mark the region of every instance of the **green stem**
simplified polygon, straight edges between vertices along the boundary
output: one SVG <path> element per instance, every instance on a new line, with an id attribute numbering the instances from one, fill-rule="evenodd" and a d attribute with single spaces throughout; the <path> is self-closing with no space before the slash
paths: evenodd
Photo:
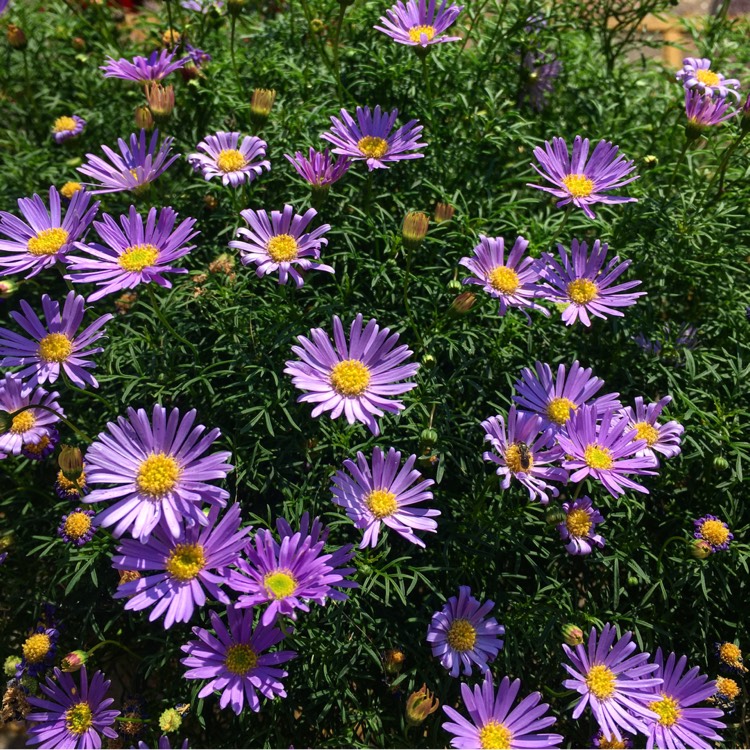
<path id="1" fill-rule="evenodd" d="M 406 264 L 403 288 L 403 303 L 410 325 L 421 345 L 422 339 L 420 332 L 414 320 L 409 302 L 408 293 L 409 284 L 411 276 L 411 267 L 413 255 L 413 248 L 409 245 L 406 249 Z"/>
<path id="2" fill-rule="evenodd" d="M 114 640 L 105 640 L 100 642 L 87 652 L 87 656 L 89 657 L 96 651 L 103 646 L 108 644 L 117 646 L 124 651 L 140 661 L 141 657 L 134 652 L 130 649 L 119 642 Z"/>
<path id="3" fill-rule="evenodd" d="M 657 564 L 660 569 L 661 565 L 662 558 L 665 552 L 668 545 L 674 541 L 678 541 L 685 542 L 685 538 L 682 536 L 672 536 L 666 540 L 662 546 L 657 559 Z"/>
<path id="4" fill-rule="evenodd" d="M 152 287 L 149 283 L 146 287 L 149 293 L 151 305 L 154 312 L 160 321 L 176 340 L 184 344 L 189 348 L 196 359 L 197 360 L 199 356 L 198 350 L 193 344 L 178 333 L 169 322 L 164 315 L 159 305 Z"/>
<path id="5" fill-rule="evenodd" d="M 171 4 L 171 0 L 166 0 L 168 20 L 170 39 L 172 39 L 171 33 L 173 29 L 172 12 Z"/>
<path id="6" fill-rule="evenodd" d="M 337 86 L 337 91 L 340 105 L 343 106 L 343 89 L 341 77 L 339 41 L 344 17 L 346 10 L 346 3 L 339 1 L 339 9 L 336 21 L 333 38 L 333 68 Z"/>
<path id="7" fill-rule="evenodd" d="M 313 45 L 317 48 L 320 56 L 324 64 L 333 75 L 335 76 L 332 63 L 329 59 L 327 54 L 318 36 L 314 31 L 312 27 L 312 22 L 313 18 L 306 0 L 300 0 L 300 4 L 303 10 L 307 24 L 310 37 L 313 41 Z"/>
<path id="8" fill-rule="evenodd" d="M 471 20 L 468 32 L 460 48 L 460 52 L 463 52 L 467 45 L 482 13 L 487 4 L 490 0 L 483 0 L 480 4 L 476 13 Z"/>
<path id="9" fill-rule="evenodd" d="M 29 404 L 8 415 L 11 420 L 12 420 L 18 415 L 28 410 L 35 409 L 46 411 L 55 415 L 65 424 L 71 429 L 82 439 L 86 442 L 89 443 L 93 442 L 92 438 L 78 428 L 58 411 L 47 406 L 38 403 L 34 404 Z"/>
<path id="10" fill-rule="evenodd" d="M 735 141 L 726 149 L 721 161 L 718 172 L 713 176 L 708 186 L 703 201 L 707 200 L 710 189 L 716 180 L 717 174 L 719 178 L 718 196 L 722 195 L 724 188 L 724 183 L 726 171 L 728 167 L 730 158 L 741 143 L 748 131 L 743 130 Z"/>
<path id="11" fill-rule="evenodd" d="M 578 498 L 581 492 L 584 483 L 584 479 L 578 483 L 574 495 L 571 502 L 575 502 Z"/>
<path id="12" fill-rule="evenodd" d="M 668 194 L 671 190 L 677 177 L 678 172 L 681 165 L 685 157 L 690 141 L 686 138 L 681 151 L 675 163 L 674 172 L 673 170 L 672 176 L 666 190 Z"/>
<path id="13" fill-rule="evenodd" d="M 433 104 L 434 102 L 432 92 L 431 82 L 429 74 L 427 59 L 429 48 L 418 53 L 421 60 L 422 78 L 425 86 L 425 90 L 427 94 L 428 106 L 427 115 L 428 113 L 428 121 L 431 128 L 433 121 Z"/>
<path id="14" fill-rule="evenodd" d="M 233 13 L 231 17 L 230 34 L 230 54 L 233 71 L 239 89 L 241 92 L 241 82 L 236 61 L 235 48 L 236 17 Z"/>
<path id="15" fill-rule="evenodd" d="M 74 384 L 72 382 L 64 371 L 62 371 L 62 376 L 67 388 L 71 390 L 94 398 L 106 406 L 109 411 L 115 411 L 115 410 L 107 399 L 100 394 L 93 390 L 82 389 Z"/>
<path id="16" fill-rule="evenodd" d="M 562 233 L 567 224 L 570 217 L 572 213 L 573 204 L 568 204 L 563 218 L 557 229 L 549 242 L 550 246 L 554 249 L 554 245 L 557 239 Z"/>

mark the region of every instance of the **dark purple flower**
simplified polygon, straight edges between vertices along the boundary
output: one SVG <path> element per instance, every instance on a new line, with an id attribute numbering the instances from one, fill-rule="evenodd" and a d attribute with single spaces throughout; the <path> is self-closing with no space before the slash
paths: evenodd
<path id="1" fill-rule="evenodd" d="M 147 85 L 159 82 L 173 72 L 186 64 L 186 59 L 173 60 L 174 53 L 165 50 L 151 52 L 150 57 L 135 56 L 132 61 L 122 58 L 118 60 L 108 57 L 105 65 L 99 67 L 104 71 L 104 77 L 109 79 L 113 77 L 133 81 L 142 85 Z"/>
<path id="2" fill-rule="evenodd" d="M 702 540 L 709 544 L 712 552 L 724 551 L 728 549 L 730 544 L 734 537 L 726 523 L 715 516 L 709 514 L 694 521 L 695 532 L 694 537 Z"/>
<path id="3" fill-rule="evenodd" d="M 22 659 L 16 666 L 16 676 L 20 678 L 24 674 L 36 678 L 48 670 L 54 663 L 56 657 L 59 632 L 55 623 L 41 621 L 29 632 L 21 647 Z"/>
<path id="4" fill-rule="evenodd" d="M 685 106 L 688 128 L 694 131 L 701 131 L 706 128 L 715 126 L 734 117 L 739 113 L 739 109 L 730 110 L 730 104 L 728 99 L 701 94 L 696 91 L 686 90 L 685 95 Z"/>
<path id="5" fill-rule="evenodd" d="M 285 158 L 291 163 L 299 175 L 314 188 L 328 188 L 340 179 L 349 170 L 351 163 L 347 157 L 333 159 L 326 148 L 320 153 L 310 146 L 307 158 L 299 150 L 293 157 L 285 153 Z"/>
<path id="6" fill-rule="evenodd" d="M 81 547 L 92 539 L 96 530 L 93 520 L 95 513 L 93 510 L 77 508 L 72 512 L 62 517 L 60 525 L 57 531 L 59 537 L 66 543 Z"/>
<path id="7" fill-rule="evenodd" d="M 574 501 L 563 503 L 562 508 L 566 515 L 565 520 L 557 526 L 562 541 L 566 543 L 566 551 L 572 555 L 587 555 L 592 552 L 594 546 L 603 548 L 605 544 L 604 538 L 599 534 L 595 532 L 596 526 L 605 520 L 598 509 L 594 508 L 591 501 L 586 495 Z"/>

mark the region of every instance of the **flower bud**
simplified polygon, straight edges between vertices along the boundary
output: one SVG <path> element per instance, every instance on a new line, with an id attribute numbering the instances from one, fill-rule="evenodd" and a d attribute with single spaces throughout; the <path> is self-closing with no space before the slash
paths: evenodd
<path id="1" fill-rule="evenodd" d="M 18 284 L 10 278 L 0 278 L 0 299 L 6 299 L 12 295 L 18 288 Z"/>
<path id="2" fill-rule="evenodd" d="M 3 670 L 6 676 L 10 677 L 14 677 L 16 673 L 16 666 L 22 662 L 22 657 L 17 655 L 13 656 L 9 656 L 5 659 L 4 663 Z"/>
<path id="3" fill-rule="evenodd" d="M 384 666 L 385 672 L 389 675 L 395 675 L 399 673 L 403 666 L 406 656 L 400 649 L 390 649 L 385 652 L 384 659 Z"/>
<path id="4" fill-rule="evenodd" d="M 423 450 L 432 448 L 438 442 L 438 432 L 433 428 L 425 428 L 420 435 L 420 448 Z"/>
<path id="5" fill-rule="evenodd" d="M 421 689 L 413 692 L 407 699 L 406 704 L 406 717 L 407 723 L 411 726 L 418 726 L 422 724 L 428 716 L 436 711 L 439 706 L 439 702 L 430 691 L 426 689 L 426 685 L 424 683 Z"/>
<path id="6" fill-rule="evenodd" d="M 455 294 L 459 293 L 463 288 L 462 282 L 457 279 L 452 279 L 447 286 L 448 291 Z"/>
<path id="7" fill-rule="evenodd" d="M 707 559 L 713 552 L 711 545 L 706 541 L 702 539 L 692 539 L 690 545 L 690 552 L 691 556 L 697 559 Z"/>
<path id="8" fill-rule="evenodd" d="M 58 459 L 58 464 L 64 477 L 72 482 L 77 481 L 83 472 L 83 457 L 80 448 L 63 444 Z"/>
<path id="9" fill-rule="evenodd" d="M 652 169 L 658 165 L 659 161 L 658 157 L 654 155 L 645 155 L 642 160 L 642 164 L 644 169 Z"/>
<path id="10" fill-rule="evenodd" d="M 80 670 L 83 665 L 87 662 L 88 656 L 87 652 L 82 650 L 76 650 L 67 654 L 61 661 L 61 672 L 76 672 Z"/>
<path id="11" fill-rule="evenodd" d="M 182 719 L 178 711 L 172 708 L 166 710 L 159 716 L 159 726 L 162 732 L 167 733 L 178 731 L 182 723 Z"/>
<path id="12" fill-rule="evenodd" d="M 545 516 L 545 520 L 548 525 L 552 526 L 556 526 L 566 521 L 567 516 L 564 510 L 560 507 L 555 505 L 548 506 Z"/>
<path id="13" fill-rule="evenodd" d="M 7 29 L 7 39 L 10 46 L 14 49 L 21 51 L 26 49 L 28 41 L 25 34 L 22 29 L 15 25 L 16 24 L 9 23 Z"/>
<path id="14" fill-rule="evenodd" d="M 713 464 L 714 468 L 718 471 L 726 471 L 729 467 L 729 462 L 724 456 L 718 455 L 713 458 Z"/>
<path id="15" fill-rule="evenodd" d="M 215 210 L 218 206 L 218 200 L 215 196 L 208 194 L 204 195 L 204 205 L 207 210 L 211 211 Z"/>
<path id="16" fill-rule="evenodd" d="M 423 356 L 421 363 L 424 368 L 428 369 L 432 369 L 436 365 L 437 361 L 434 355 L 428 353 Z"/>
<path id="17" fill-rule="evenodd" d="M 405 217 L 402 229 L 402 237 L 404 245 L 407 249 L 414 250 L 418 248 L 426 236 L 429 225 L 429 219 L 426 214 L 419 212 L 408 212 Z"/>
<path id="18" fill-rule="evenodd" d="M 75 50 L 82 53 L 86 48 L 86 42 L 84 38 L 80 37 L 74 37 L 72 40 L 72 45 Z"/>
<path id="19" fill-rule="evenodd" d="M 233 17 L 238 17 L 242 12 L 246 3 L 246 0 L 227 0 L 227 6 L 229 14 Z"/>
<path id="20" fill-rule="evenodd" d="M 270 114 L 274 104 L 276 96 L 276 91 L 272 89 L 255 89 L 252 94 L 250 106 L 250 113 L 251 119 L 256 128 L 264 124 Z"/>
<path id="21" fill-rule="evenodd" d="M 567 623 L 563 625 L 561 630 L 564 643 L 572 647 L 583 644 L 584 640 L 584 634 L 581 628 L 574 624 Z"/>
<path id="22" fill-rule="evenodd" d="M 435 207 L 434 216 L 435 221 L 439 223 L 451 220 L 455 213 L 455 207 L 448 203 L 438 202 Z"/>
<path id="23" fill-rule="evenodd" d="M 169 48 L 173 48 L 179 45 L 181 41 L 182 37 L 180 32 L 172 28 L 168 28 L 162 35 L 162 43 L 165 47 Z"/>
<path id="24" fill-rule="evenodd" d="M 146 95 L 148 107 L 156 122 L 162 123 L 169 119 L 173 111 L 175 102 L 174 89 L 172 85 L 162 86 L 158 83 L 154 83 L 150 87 L 146 89 Z"/>
<path id="25" fill-rule="evenodd" d="M 310 29 L 312 33 L 319 34 L 324 31 L 325 31 L 326 27 L 324 21 L 319 18 L 313 18 L 310 22 Z"/>
<path id="26" fill-rule="evenodd" d="M 632 575 L 627 577 L 626 582 L 626 586 L 630 588 L 633 588 L 639 585 L 639 580 L 636 576 Z"/>
<path id="27" fill-rule="evenodd" d="M 463 292 L 456 297 L 449 308 L 449 314 L 453 317 L 457 317 L 467 315 L 476 302 L 476 296 L 471 292 Z"/>
<path id="28" fill-rule="evenodd" d="M 154 126 L 154 119 L 150 110 L 146 105 L 136 107 L 134 115 L 135 122 L 137 129 L 144 129 L 148 131 L 152 130 Z"/>

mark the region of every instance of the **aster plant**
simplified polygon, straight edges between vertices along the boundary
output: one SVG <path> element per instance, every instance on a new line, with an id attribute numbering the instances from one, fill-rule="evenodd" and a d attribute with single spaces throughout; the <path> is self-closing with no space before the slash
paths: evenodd
<path id="1" fill-rule="evenodd" d="M 740 109 L 731 109 L 729 99 L 715 97 L 688 89 L 685 93 L 685 111 L 687 119 L 687 133 L 689 138 L 699 137 L 704 129 L 713 127 L 733 118 L 739 113 Z"/>
<path id="2" fill-rule="evenodd" d="M 298 151 L 292 156 L 285 154 L 285 158 L 290 162 L 300 177 L 311 186 L 313 201 L 322 201 L 327 195 L 331 186 L 340 180 L 348 171 L 352 162 L 346 157 L 333 158 L 327 148 L 322 151 L 317 151 L 310 146 L 307 156 Z"/>
<path id="3" fill-rule="evenodd" d="M 80 547 L 92 540 L 96 530 L 93 520 L 95 513 L 93 510 L 77 507 L 74 511 L 63 516 L 57 531 L 58 536 L 65 542 L 74 546 Z"/>
<path id="4" fill-rule="evenodd" d="M 424 49 L 432 45 L 461 40 L 456 36 L 448 36 L 444 33 L 455 21 L 463 9 L 463 6 L 447 5 L 447 0 L 442 0 L 441 5 L 436 8 L 436 0 L 409 0 L 405 3 L 399 0 L 379 19 L 382 25 L 373 27 L 384 33 L 400 44 Z"/>
<path id="5" fill-rule="evenodd" d="M 595 547 L 602 548 L 606 545 L 604 539 L 596 530 L 596 526 L 605 520 L 599 510 L 593 507 L 591 499 L 587 495 L 570 502 L 563 503 L 562 508 L 565 514 L 565 520 L 557 525 L 557 529 L 568 553 L 572 555 L 589 555 Z"/>
<path id="6" fill-rule="evenodd" d="M 59 442 L 60 436 L 58 430 L 54 427 L 50 426 L 42 437 L 38 440 L 27 442 L 22 445 L 21 453 L 24 457 L 34 461 L 42 461 L 54 452 Z"/>
<path id="7" fill-rule="evenodd" d="M 694 521 L 694 537 L 707 543 L 713 553 L 728 550 L 730 543 L 734 538 L 727 524 L 716 516 L 708 514 Z"/>
<path id="8" fill-rule="evenodd" d="M 71 116 L 62 116 L 57 118 L 53 124 L 52 129 L 52 134 L 55 142 L 59 144 L 76 137 L 82 133 L 87 122 L 76 114 Z"/>
<path id="9" fill-rule="evenodd" d="M 116 60 L 110 56 L 100 68 L 104 73 L 104 78 L 118 78 L 135 82 L 144 86 L 162 81 L 166 77 L 186 64 L 187 58 L 174 60 L 175 54 L 167 50 L 156 50 L 150 54 L 148 58 L 141 56 L 135 56 L 132 61 L 122 58 Z"/>
<path id="10" fill-rule="evenodd" d="M 235 188 L 252 181 L 262 174 L 263 169 L 270 170 L 270 162 L 265 159 L 267 143 L 256 136 L 243 136 L 238 132 L 225 132 L 221 131 L 207 137 L 196 146 L 199 152 L 188 155 L 188 161 L 196 172 L 201 172 L 206 181 L 220 176 L 223 185 Z"/>
<path id="11" fill-rule="evenodd" d="M 728 79 L 722 74 L 711 69 L 711 59 L 688 57 L 683 60 L 683 68 L 677 72 L 676 79 L 682 83 L 686 91 L 695 91 L 703 95 L 710 97 L 717 93 L 717 100 L 732 96 L 739 100 L 740 95 L 737 90 L 741 85 L 739 79 Z"/>
<path id="12" fill-rule="evenodd" d="M 661 424 L 658 419 L 664 409 L 672 400 L 671 396 L 665 396 L 657 402 L 645 404 L 643 397 L 635 397 L 635 407 L 625 407 L 622 412 L 629 420 L 628 427 L 636 430 L 635 440 L 646 440 L 646 446 L 640 453 L 656 459 L 658 453 L 668 458 L 675 458 L 681 451 L 681 437 L 684 432 L 684 427 L 674 420 Z"/>

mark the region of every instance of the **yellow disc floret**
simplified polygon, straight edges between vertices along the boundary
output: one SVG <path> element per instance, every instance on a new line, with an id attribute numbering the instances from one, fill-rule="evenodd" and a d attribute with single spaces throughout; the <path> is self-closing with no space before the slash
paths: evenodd
<path id="1" fill-rule="evenodd" d="M 467 619 L 459 618 L 453 621 L 447 633 L 447 640 L 449 645 L 455 650 L 461 652 L 471 650 L 475 646 L 477 634 L 476 629 Z"/>
<path id="2" fill-rule="evenodd" d="M 194 544 L 177 544 L 170 553 L 165 564 L 165 568 L 172 578 L 180 582 L 185 582 L 193 579 L 202 571 L 206 564 L 206 560 L 203 546 L 196 543 Z"/>
<path id="3" fill-rule="evenodd" d="M 523 443 L 512 443 L 506 450 L 504 456 L 506 464 L 513 474 L 522 473 L 526 473 L 530 472 L 534 465 L 533 455 L 530 451 L 527 444 Z"/>
<path id="4" fill-rule="evenodd" d="M 584 461 L 591 469 L 608 470 L 614 466 L 614 462 L 611 451 L 607 448 L 596 444 L 589 444 L 584 451 Z"/>
<path id="5" fill-rule="evenodd" d="M 365 497 L 365 504 L 376 519 L 381 519 L 392 515 L 398 508 L 396 494 L 384 489 L 377 489 L 372 491 Z"/>
<path id="6" fill-rule="evenodd" d="M 47 435 L 43 435 L 36 443 L 24 443 L 23 449 L 26 453 L 30 453 L 39 457 L 49 445 L 51 441 Z"/>
<path id="7" fill-rule="evenodd" d="M 488 280 L 491 287 L 497 291 L 509 295 L 513 295 L 521 284 L 518 274 L 512 269 L 505 266 L 496 266 L 488 275 Z"/>
<path id="8" fill-rule="evenodd" d="M 180 467 L 174 458 L 163 453 L 151 453 L 140 465 L 136 479 L 136 484 L 140 492 L 154 499 L 160 499 L 175 488 L 179 479 L 181 471 Z"/>
<path id="9" fill-rule="evenodd" d="M 592 525 L 591 516 L 584 510 L 579 508 L 573 510 L 567 515 L 565 523 L 569 534 L 574 537 L 584 537 L 588 535 Z"/>
<path id="10" fill-rule="evenodd" d="M 296 590 L 298 586 L 298 582 L 289 570 L 276 570 L 265 575 L 264 580 L 264 586 L 267 592 L 273 599 L 280 600 L 292 595 Z"/>
<path id="11" fill-rule="evenodd" d="M 584 305 L 596 299 L 599 293 L 597 285 L 592 280 L 580 278 L 568 283 L 566 290 L 568 298 L 574 303 L 580 305 Z"/>
<path id="12" fill-rule="evenodd" d="M 562 178 L 562 182 L 568 190 L 571 196 L 575 198 L 581 198 L 590 196 L 594 189 L 594 182 L 584 174 L 570 174 Z"/>
<path id="13" fill-rule="evenodd" d="M 63 197 L 69 200 L 74 196 L 76 192 L 83 190 L 83 186 L 80 182 L 68 181 L 61 187 L 60 192 Z"/>
<path id="14" fill-rule="evenodd" d="M 139 272 L 146 268 L 154 265 L 158 259 L 159 253 L 159 249 L 152 244 L 138 244 L 140 245 L 128 246 L 117 259 L 118 265 L 124 270 L 130 272 Z"/>
<path id="15" fill-rule="evenodd" d="M 90 516 L 83 512 L 72 512 L 67 518 L 64 524 L 64 532 L 71 540 L 75 541 L 81 538 L 90 531 L 92 525 Z"/>
<path id="16" fill-rule="evenodd" d="M 65 728 L 72 734 L 79 736 L 84 734 L 93 724 L 93 713 L 90 706 L 87 702 L 83 701 L 76 704 L 70 708 L 65 713 Z"/>
<path id="17" fill-rule="evenodd" d="M 37 633 L 30 636 L 22 645 L 23 656 L 27 663 L 32 664 L 39 664 L 47 657 L 52 647 L 50 636 L 45 633 Z"/>
<path id="18" fill-rule="evenodd" d="M 695 76 L 697 80 L 705 85 L 710 87 L 719 85 L 720 81 L 719 75 L 708 69 L 700 69 L 696 71 Z"/>
<path id="19" fill-rule="evenodd" d="M 216 159 L 217 168 L 225 173 L 229 173 L 238 171 L 245 167 L 247 163 L 245 156 L 238 150 L 234 149 L 225 149 L 220 151 Z"/>
<path id="20" fill-rule="evenodd" d="M 56 119 L 53 125 L 53 132 L 56 133 L 71 131 L 75 130 L 77 123 L 75 119 L 69 116 L 63 116 Z"/>
<path id="21" fill-rule="evenodd" d="M 625 750 L 625 748 L 629 747 L 627 739 L 617 740 L 614 736 L 608 737 L 602 733 L 598 740 L 598 746 L 601 750 L 605 749 L 620 750 Z"/>
<path id="22" fill-rule="evenodd" d="M 416 25 L 411 27 L 408 33 L 411 41 L 415 43 L 420 43 L 422 34 L 426 36 L 428 41 L 431 41 L 435 35 L 436 31 L 434 27 L 430 25 Z"/>
<path id="23" fill-rule="evenodd" d="M 615 692 L 615 682 L 616 678 L 613 672 L 606 666 L 599 664 L 591 667 L 586 678 L 586 683 L 592 695 L 601 700 L 608 700 Z"/>
<path id="24" fill-rule="evenodd" d="M 571 400 L 563 397 L 554 397 L 548 404 L 546 408 L 546 415 L 551 421 L 558 425 L 564 425 L 568 420 L 577 407 Z"/>
<path id="25" fill-rule="evenodd" d="M 365 391 L 369 384 L 371 379 L 371 374 L 369 369 L 362 361 L 355 359 L 350 359 L 339 362 L 331 369 L 330 376 L 331 385 L 339 395 L 351 397 L 360 395 Z"/>
<path id="26" fill-rule="evenodd" d="M 746 671 L 748 670 L 744 667 L 742 653 L 739 647 L 730 642 L 723 642 L 719 648 L 719 657 L 722 662 L 732 667 L 741 671 Z"/>
<path id="27" fill-rule="evenodd" d="M 13 434 L 22 434 L 32 429 L 36 422 L 36 418 L 32 412 L 28 410 L 26 410 L 15 416 L 12 421 L 10 431 Z"/>
<path id="28" fill-rule="evenodd" d="M 365 157 L 369 158 L 380 159 L 388 152 L 388 144 L 386 140 L 382 138 L 374 136 L 365 136 L 358 141 L 357 146 L 359 150 Z"/>
<path id="29" fill-rule="evenodd" d="M 27 243 L 27 248 L 29 253 L 34 256 L 47 256 L 56 254 L 68 241 L 70 235 L 66 230 L 60 227 L 52 227 L 54 228 L 45 229 L 37 233 L 36 237 L 30 238 Z"/>
<path id="30" fill-rule="evenodd" d="M 673 726 L 679 719 L 681 714 L 678 701 L 662 692 L 662 696 L 660 700 L 649 703 L 648 708 L 659 715 L 658 721 L 662 726 L 669 727 Z"/>
<path id="31" fill-rule="evenodd" d="M 494 720 L 490 720 L 480 729 L 478 734 L 481 748 L 484 750 L 505 750 L 511 747 L 512 737 L 512 732 L 502 724 Z"/>
<path id="32" fill-rule="evenodd" d="M 659 432 L 654 426 L 647 422 L 639 422 L 634 425 L 636 432 L 635 440 L 646 440 L 648 446 L 650 447 L 657 443 L 659 439 Z"/>
<path id="33" fill-rule="evenodd" d="M 717 547 L 725 544 L 729 538 L 729 530 L 721 521 L 710 519 L 703 522 L 700 527 L 699 531 L 702 537 L 713 546 Z M 723 644 L 726 646 L 731 647 L 739 653 L 739 649 L 733 644 Z"/>
<path id="34" fill-rule="evenodd" d="M 734 700 L 739 696 L 741 691 L 737 682 L 733 679 L 722 677 L 718 677 L 716 681 L 716 694 L 717 694 L 730 700 Z"/>
<path id="35" fill-rule="evenodd" d="M 73 346 L 71 341 L 65 334 L 59 333 L 51 333 L 40 340 L 39 347 L 39 355 L 42 361 L 61 363 L 66 361 L 71 355 L 73 351 Z"/>
<path id="36" fill-rule="evenodd" d="M 249 645 L 243 644 L 234 644 L 227 649 L 225 660 L 225 665 L 228 671 L 236 675 L 245 675 L 256 667 L 258 662 L 258 656 Z"/>
<path id="37" fill-rule="evenodd" d="M 269 240 L 266 246 L 267 251 L 272 260 L 277 263 L 286 262 L 296 259 L 298 254 L 298 244 L 295 238 L 287 234 L 281 234 L 273 237 Z"/>

